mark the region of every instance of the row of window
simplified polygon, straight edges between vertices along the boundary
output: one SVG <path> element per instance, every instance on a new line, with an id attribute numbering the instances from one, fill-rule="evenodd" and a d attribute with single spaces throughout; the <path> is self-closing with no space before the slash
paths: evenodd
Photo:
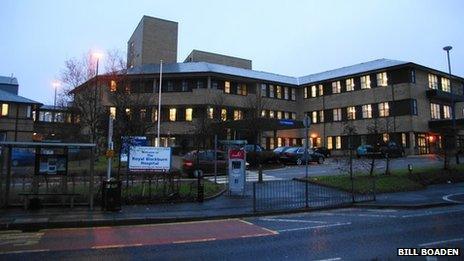
<path id="1" fill-rule="evenodd" d="M 441 90 L 447 92 L 451 92 L 451 86 L 449 78 L 441 77 L 441 84 L 439 84 L 438 77 L 437 75 L 433 74 L 428 74 L 428 84 L 430 89 L 437 89 L 441 88 Z"/>
<path id="2" fill-rule="evenodd" d="M 320 85 L 315 85 L 304 87 L 304 99 L 312 98 L 324 95 L 324 88 L 323 84 L 318 84 Z M 381 72 L 376 74 L 376 80 L 377 86 L 388 86 L 388 79 L 387 72 Z M 360 77 L 360 89 L 369 89 L 373 87 L 371 83 L 371 75 L 365 75 Z M 347 92 L 354 91 L 356 87 L 356 83 L 355 78 L 349 78 L 344 80 L 344 85 L 345 89 L 343 91 Z M 331 83 L 332 94 L 337 94 L 342 92 L 342 81 L 338 80 L 340 81 L 335 81 Z"/>
<path id="3" fill-rule="evenodd" d="M 274 85 L 270 84 L 266 84 L 262 83 L 261 86 L 261 96 L 263 97 L 280 99 L 287 100 L 295 101 L 296 99 L 296 90 L 293 88 L 285 86 Z"/>
<path id="4" fill-rule="evenodd" d="M 63 112 L 41 111 L 39 111 L 37 116 L 37 111 L 33 111 L 32 116 L 34 121 L 45 122 L 52 122 L 67 123 L 71 123 L 73 122 L 73 118 L 71 113 Z M 75 123 L 78 123 L 80 120 L 77 114 L 74 119 Z"/>
<path id="5" fill-rule="evenodd" d="M 296 113 L 294 112 L 282 111 L 266 110 L 262 110 L 261 113 L 261 117 L 268 118 L 287 119 L 297 120 L 296 119 Z"/>
<path id="6" fill-rule="evenodd" d="M 451 119 L 452 117 L 452 110 L 451 106 L 446 105 L 442 105 L 434 103 L 430 103 L 431 119 Z"/>
<path id="7" fill-rule="evenodd" d="M 397 141 L 399 145 L 403 146 L 405 148 L 409 146 L 408 141 L 409 139 L 407 133 L 394 133 L 392 138 L 389 133 L 383 133 L 378 136 L 374 134 L 366 135 L 358 135 L 352 136 L 353 147 L 355 148 L 362 144 L 370 144 L 383 142 L 384 144 L 388 142 L 393 138 L 393 140 Z M 332 150 L 349 149 L 348 136 L 326 136 L 326 147 Z"/>

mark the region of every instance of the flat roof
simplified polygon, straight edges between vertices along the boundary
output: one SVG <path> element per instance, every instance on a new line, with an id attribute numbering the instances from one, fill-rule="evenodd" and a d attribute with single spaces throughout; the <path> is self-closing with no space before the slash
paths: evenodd
<path id="1" fill-rule="evenodd" d="M 28 147 L 37 147 L 41 146 L 46 147 L 78 147 L 91 148 L 96 146 L 96 144 L 90 143 L 64 143 L 44 142 L 20 142 L 6 141 L 2 141 L 1 143 L 0 141 L 0 146 L 7 146 Z"/>

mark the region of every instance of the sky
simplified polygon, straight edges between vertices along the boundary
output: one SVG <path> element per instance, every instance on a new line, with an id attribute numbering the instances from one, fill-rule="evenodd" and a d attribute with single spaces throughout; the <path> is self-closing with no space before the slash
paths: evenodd
<path id="1" fill-rule="evenodd" d="M 413 62 L 447 72 L 446 53 L 441 49 L 447 45 L 452 45 L 451 60 L 453 74 L 464 77 L 464 1 L 460 0 L 407 0 L 295 1 L 258 1 L 243 0 L 226 1 L 200 0 L 192 1 L 172 0 L 168 1 L 104 0 L 55 1 L 1 0 L 0 7 L 0 75 L 7 76 L 13 75 L 20 81 L 19 94 L 46 104 L 53 104 L 53 91 L 52 82 L 59 77 L 65 60 L 74 57 L 79 57 L 91 50 L 119 50 L 125 54 L 127 41 L 143 15 L 147 15 L 179 22 L 178 49 L 178 61 L 182 62 L 192 49 L 197 49 L 245 58 L 253 60 L 253 69 L 292 76 L 301 76 L 381 58 L 387 58 Z"/>

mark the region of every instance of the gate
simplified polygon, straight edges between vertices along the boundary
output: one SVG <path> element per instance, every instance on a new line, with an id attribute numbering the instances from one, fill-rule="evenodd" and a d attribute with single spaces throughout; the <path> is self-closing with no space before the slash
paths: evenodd
<path id="1" fill-rule="evenodd" d="M 345 191 L 307 182 L 295 180 L 273 180 L 275 181 L 253 182 L 253 208 L 254 212 L 271 211 L 282 211 L 295 209 L 314 208 L 327 208 L 352 205 L 354 203 L 375 200 L 375 183 L 364 193 L 355 193 L 351 191 Z M 356 181 L 353 179 L 353 187 L 356 186 Z"/>

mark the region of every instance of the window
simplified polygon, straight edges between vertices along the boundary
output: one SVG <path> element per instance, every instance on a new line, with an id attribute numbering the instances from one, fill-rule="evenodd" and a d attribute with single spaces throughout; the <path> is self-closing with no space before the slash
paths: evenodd
<path id="1" fill-rule="evenodd" d="M 192 119 L 193 109 L 191 108 L 186 108 L 185 115 L 185 120 L 188 121 L 192 121 Z"/>
<path id="2" fill-rule="evenodd" d="M 277 119 L 282 119 L 282 111 L 277 111 Z"/>
<path id="3" fill-rule="evenodd" d="M 116 107 L 110 107 L 109 113 L 110 111 L 110 115 L 114 120 L 116 117 Z"/>
<path id="4" fill-rule="evenodd" d="M 208 119 L 213 119 L 214 117 L 214 108 L 210 107 L 208 108 L 207 109 L 207 115 Z"/>
<path id="5" fill-rule="evenodd" d="M 402 133 L 401 136 L 402 145 L 403 147 L 407 147 L 407 135 L 406 133 Z"/>
<path id="6" fill-rule="evenodd" d="M 451 106 L 444 105 L 443 108 L 443 118 L 446 119 L 450 119 L 452 114 L 451 111 Z"/>
<path id="7" fill-rule="evenodd" d="M 387 133 L 383 133 L 382 135 L 382 139 L 384 143 L 387 143 L 389 141 L 390 137 L 391 136 Z"/>
<path id="8" fill-rule="evenodd" d="M 226 121 L 227 119 L 227 109 L 223 108 L 222 110 L 221 108 L 221 119 L 222 121 Z"/>
<path id="9" fill-rule="evenodd" d="M 354 91 L 354 79 L 352 78 L 348 78 L 350 79 L 346 79 L 346 90 L 347 92 L 352 91 Z"/>
<path id="10" fill-rule="evenodd" d="M 319 120 L 321 123 L 324 122 L 324 111 L 322 110 L 320 111 L 319 112 Z"/>
<path id="11" fill-rule="evenodd" d="M 308 87 L 304 87 L 304 98 L 307 99 L 308 97 Z"/>
<path id="12" fill-rule="evenodd" d="M 341 149 L 341 136 L 336 136 L 335 139 L 335 149 Z"/>
<path id="13" fill-rule="evenodd" d="M 317 89 L 315 85 L 314 85 L 312 86 L 311 87 L 311 97 L 316 97 L 317 95 Z"/>
<path id="14" fill-rule="evenodd" d="M 290 113 L 288 112 L 284 112 L 284 118 L 286 119 L 290 119 Z"/>
<path id="15" fill-rule="evenodd" d="M 3 103 L 1 109 L 1 116 L 8 116 L 9 112 L 9 104 Z"/>
<path id="16" fill-rule="evenodd" d="M 269 116 L 270 118 L 274 118 L 274 111 L 272 110 L 269 111 Z"/>
<path id="17" fill-rule="evenodd" d="M 32 117 L 31 112 L 32 114 L 32 108 L 29 104 L 26 108 L 26 118 L 31 118 Z"/>
<path id="18" fill-rule="evenodd" d="M 340 108 L 338 109 L 333 109 L 333 121 L 341 121 L 342 117 L 341 114 L 341 110 Z"/>
<path id="19" fill-rule="evenodd" d="M 389 103 L 387 102 L 383 102 L 378 104 L 379 114 L 380 117 L 388 117 L 389 115 Z"/>
<path id="20" fill-rule="evenodd" d="M 247 94 L 247 88 L 246 84 L 238 84 L 237 87 L 237 93 L 238 95 L 242 95 L 246 96 Z"/>
<path id="21" fill-rule="evenodd" d="M 364 75 L 366 76 L 361 76 L 361 89 L 369 89 L 371 88 L 371 84 L 370 77 L 369 75 Z"/>
<path id="22" fill-rule="evenodd" d="M 333 144 L 332 137 L 328 136 L 330 137 L 327 137 L 327 147 L 329 150 L 333 149 Z"/>
<path id="23" fill-rule="evenodd" d="M 152 109 L 152 113 L 151 118 L 152 118 L 152 122 L 156 122 L 158 119 L 158 113 L 157 109 Z"/>
<path id="24" fill-rule="evenodd" d="M 371 104 L 366 104 L 368 105 L 363 105 L 362 108 L 362 112 L 363 118 L 368 119 L 368 118 L 372 118 L 372 108 Z"/>
<path id="25" fill-rule="evenodd" d="M 267 88 L 266 84 L 261 84 L 261 97 L 266 97 L 267 95 Z"/>
<path id="26" fill-rule="evenodd" d="M 145 120 L 146 118 L 146 110 L 147 109 L 144 108 L 140 109 L 139 114 L 141 120 Z"/>
<path id="27" fill-rule="evenodd" d="M 284 87 L 284 99 L 287 100 L 289 99 L 289 88 L 288 87 Z"/>
<path id="28" fill-rule="evenodd" d="M 317 111 L 313 111 L 311 114 L 312 123 L 317 123 Z"/>
<path id="29" fill-rule="evenodd" d="M 219 85 L 217 81 L 212 81 L 211 84 L 211 88 L 214 89 L 218 89 Z"/>
<path id="30" fill-rule="evenodd" d="M 131 118 L 131 109 L 130 108 L 126 108 L 125 111 L 126 115 L 130 120 Z"/>
<path id="31" fill-rule="evenodd" d="M 188 82 L 186 80 L 182 80 L 181 85 L 182 92 L 184 92 L 188 91 Z"/>
<path id="32" fill-rule="evenodd" d="M 333 94 L 340 93 L 341 91 L 341 86 L 340 81 L 335 81 L 337 82 L 332 82 L 332 92 Z"/>
<path id="33" fill-rule="evenodd" d="M 64 122 L 63 112 L 62 114 L 61 112 L 57 112 L 55 113 L 55 117 L 54 121 L 57 122 Z"/>
<path id="34" fill-rule="evenodd" d="M 440 119 L 440 105 L 438 104 L 432 103 L 430 104 L 431 112 L 431 118 L 434 119 Z"/>
<path id="35" fill-rule="evenodd" d="M 274 98 L 274 86 L 273 85 L 269 85 L 269 96 L 270 98 Z"/>
<path id="36" fill-rule="evenodd" d="M 201 80 L 197 80 L 196 83 L 196 88 L 199 89 L 204 88 L 204 82 Z M 212 83 L 212 88 L 215 89 L 217 89 L 217 84 L 217 83 L 215 82 Z M 214 83 L 215 83 L 216 83 L 215 85 Z"/>
<path id="37" fill-rule="evenodd" d="M 352 107 L 348 107 L 347 110 L 347 116 L 348 120 L 355 120 L 356 118 L 356 109 L 353 105 Z"/>
<path id="38" fill-rule="evenodd" d="M 451 92 L 450 80 L 447 78 L 442 77 L 441 79 L 442 91 L 449 92 Z"/>
<path id="39" fill-rule="evenodd" d="M 412 115 L 418 115 L 417 104 L 417 100 L 413 99 L 412 102 Z"/>
<path id="40" fill-rule="evenodd" d="M 261 113 L 261 117 L 266 117 L 266 110 L 262 110 Z"/>
<path id="41" fill-rule="evenodd" d="M 432 74 L 428 74 L 428 80 L 429 88 L 432 89 L 438 89 L 438 77 L 436 75 Z"/>
<path id="42" fill-rule="evenodd" d="M 225 81 L 224 88 L 224 92 L 226 93 L 230 93 L 230 82 L 229 81 Z"/>
<path id="43" fill-rule="evenodd" d="M 234 110 L 234 120 L 239 120 L 243 119 L 243 112 L 240 110 Z"/>
<path id="44" fill-rule="evenodd" d="M 377 73 L 377 86 L 386 86 L 388 85 L 388 81 L 387 74 L 386 72 L 380 72 L 382 73 Z"/>
<path id="45" fill-rule="evenodd" d="M 176 121 L 176 115 L 177 109 L 175 108 L 170 108 L 169 111 L 169 121 Z"/>
<path id="46" fill-rule="evenodd" d="M 318 85 L 319 92 L 319 96 L 323 96 L 324 94 L 324 89 L 322 84 Z"/>
<path id="47" fill-rule="evenodd" d="M 111 80 L 110 83 L 110 90 L 111 92 L 115 92 L 117 89 L 117 84 L 115 80 Z"/>
<path id="48" fill-rule="evenodd" d="M 294 88 L 290 88 L 291 94 L 291 100 L 294 101 L 296 100 L 296 90 Z"/>
<path id="49" fill-rule="evenodd" d="M 415 83 L 416 82 L 416 78 L 415 71 L 414 69 L 411 69 L 411 83 Z"/>
<path id="50" fill-rule="evenodd" d="M 174 91 L 174 86 L 172 81 L 168 81 L 167 84 L 167 91 Z"/>
<path id="51" fill-rule="evenodd" d="M 291 119 L 296 120 L 296 113 L 295 112 L 291 112 Z"/>
<path id="52" fill-rule="evenodd" d="M 282 97 L 282 90 L 281 86 L 276 86 L 276 98 L 281 99 Z"/>

